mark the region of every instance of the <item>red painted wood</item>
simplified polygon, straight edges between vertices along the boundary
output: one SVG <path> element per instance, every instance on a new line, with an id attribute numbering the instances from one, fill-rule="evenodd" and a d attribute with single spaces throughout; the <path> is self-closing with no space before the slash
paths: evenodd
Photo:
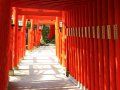
<path id="1" fill-rule="evenodd" d="M 70 66 L 71 72 L 71 74 L 74 78 L 74 70 L 73 72 L 74 69 L 73 64 L 74 66 L 73 57 L 73 44 L 72 40 L 73 42 L 72 33 L 72 29 L 71 31 L 72 23 L 72 19 L 70 18 L 74 17 L 72 15 L 72 11 L 70 11 L 70 17 L 69 15 L 70 23 L 70 27 L 69 25 L 70 31 L 69 30 L 70 36 L 70 50 L 71 48 L 70 53 L 70 58 L 71 68 Z"/>
<path id="2" fill-rule="evenodd" d="M 68 25 L 67 20 L 67 16 L 68 18 L 67 14 L 68 15 L 66 11 L 64 11 L 63 14 L 64 14 L 63 18 L 64 28 L 65 32 L 65 36 L 64 39 L 65 37 L 64 48 L 64 57 L 65 63 L 66 71 L 69 71 L 69 66 L 68 61 L 69 63 L 68 58 L 67 51 L 68 39 L 68 30 L 67 25 L 68 27 L 67 23 Z"/>
<path id="3" fill-rule="evenodd" d="M 73 23 L 73 18 L 72 20 L 73 16 L 73 10 L 71 10 L 70 13 L 70 41 L 71 47 L 70 45 L 71 49 L 71 55 L 70 53 L 71 59 L 71 74 L 74 78 L 75 76 L 74 71 L 74 67 L 75 63 L 74 65 L 74 58 L 73 51 L 74 45 L 73 47 L 74 44 L 74 42 L 73 39 L 74 41 L 73 36 L 73 29 L 72 31 Z"/>
<path id="4" fill-rule="evenodd" d="M 89 59 L 90 57 L 89 58 L 90 52 L 89 54 L 90 49 L 89 44 L 90 44 L 88 34 L 88 27 L 89 21 L 88 23 L 89 18 L 88 5 L 89 4 L 86 4 L 85 11 L 85 24 L 86 32 L 85 30 L 86 34 L 85 36 L 86 42 L 86 88 L 90 87 L 89 86 Z"/>
<path id="5" fill-rule="evenodd" d="M 112 27 L 114 23 L 114 0 L 108 0 L 108 25 L 112 26 L 111 27 L 111 39 L 109 39 L 109 54 L 110 68 L 110 90 L 116 90 L 116 70 L 115 57 L 115 42 L 113 36 L 114 35 L 113 32 L 113 28 Z"/>
<path id="6" fill-rule="evenodd" d="M 115 40 L 115 49 L 116 53 L 115 51 L 116 55 L 116 59 L 115 57 L 116 65 L 116 86 L 117 86 L 116 90 L 119 90 L 120 88 L 120 76 L 119 78 L 120 74 L 120 48 L 119 50 L 120 42 L 120 29 L 119 31 L 120 25 L 120 16 L 119 18 L 120 14 L 120 4 L 119 6 L 120 1 L 118 0 L 114 0 L 115 12 L 115 24 L 117 24 L 118 28 L 118 39 Z"/>
<path id="7" fill-rule="evenodd" d="M 0 55 L 1 53 L 0 58 L 0 75 L 1 73 L 0 78 L 0 89 L 3 90 L 7 90 L 8 80 L 9 64 L 9 60 L 11 60 L 9 54 L 10 56 L 10 24 L 11 26 L 10 22 L 11 22 L 10 18 L 12 13 L 9 11 L 12 11 L 11 4 L 11 0 L 0 0 L 0 51 L 1 51 Z"/>
<path id="8" fill-rule="evenodd" d="M 118 88 L 119 86 L 119 81 L 115 78 L 119 79 L 119 67 L 118 69 L 119 63 L 119 50 L 116 48 L 119 48 L 119 39 L 115 42 L 113 39 L 113 29 L 112 32 L 112 39 L 109 40 L 109 44 L 107 39 L 102 40 L 101 38 L 97 40 L 97 38 L 92 38 L 88 39 L 84 37 L 80 37 L 78 41 L 78 37 L 72 36 L 68 36 L 67 40 L 67 48 L 66 53 L 67 51 L 67 57 L 69 65 L 68 64 L 68 69 L 73 77 L 79 81 L 85 86 L 89 88 L 89 90 L 103 90 L 103 87 L 105 90 L 109 90 L 109 85 L 110 87 L 111 85 L 111 90 L 117 86 Z M 47 8 L 55 5 L 58 9 L 57 5 L 61 5 L 62 6 L 61 8 L 63 9 L 63 5 L 65 9 L 69 7 L 73 4 L 74 8 L 70 10 L 68 10 L 68 18 L 67 22 L 69 28 L 78 26 L 77 23 L 79 23 L 77 19 L 78 19 L 78 13 L 82 14 L 80 16 L 80 26 L 83 27 L 88 26 L 88 22 L 90 27 L 95 26 L 95 30 L 96 26 L 100 26 L 100 31 L 102 25 L 107 26 L 105 25 L 110 24 L 112 29 L 113 24 L 116 22 L 119 23 L 118 13 L 119 9 L 118 10 L 119 7 L 115 5 L 120 2 L 112 0 L 108 0 L 108 6 L 107 5 L 107 0 L 96 0 L 93 2 L 89 2 L 90 4 L 93 3 L 93 5 L 90 5 L 89 9 L 87 12 L 87 7 L 83 5 L 86 5 L 86 1 L 84 1 L 85 3 L 81 5 L 83 6 L 79 13 L 75 7 L 76 4 L 80 5 L 81 0 L 77 0 L 76 2 L 72 0 L 66 1 L 68 0 L 64 0 L 64 4 L 60 3 L 63 2 L 60 0 L 56 2 L 52 1 L 50 2 L 54 2 L 50 5 L 42 0 L 43 4 L 47 4 Z M 19 60 L 17 55 L 20 57 L 24 55 L 22 53 L 24 48 L 23 42 L 21 42 L 17 40 L 19 38 L 23 41 L 23 38 L 19 37 L 18 37 L 17 28 L 16 26 L 16 44 L 15 48 L 16 58 L 16 65 L 17 65 Z M 62 58 L 63 52 L 63 46 L 64 44 L 62 40 L 62 37 L 64 37 L 62 33 L 58 32 L 58 37 L 59 39 L 57 43 L 58 44 L 57 49 L 57 53 L 61 62 L 62 64 L 63 62 L 63 56 Z M 30 2 L 21 1 L 17 0 L 13 5 L 18 6 L 18 7 L 22 5 L 24 8 L 28 4 L 32 3 L 36 3 L 36 1 L 30 0 Z M 29 48 L 32 49 L 34 45 L 34 31 L 30 31 L 29 34 L 30 35 L 29 40 L 30 38 Z M 69 35 L 72 35 L 74 31 L 77 34 L 78 32 L 69 29 Z M 39 8 L 45 8 L 34 4 L 32 7 Z M 110 80 L 109 79 L 109 66 L 110 68 Z M 38 40 L 36 39 L 37 44 L 38 44 L 40 39 Z M 115 13 L 116 13 L 114 17 L 114 6 L 115 8 Z M 24 14 L 29 14 L 29 13 L 24 11 Z M 20 33 L 21 36 L 25 35 L 22 33 Z M 36 13 L 33 14 L 39 14 L 39 13 L 35 11 Z M 89 17 L 89 22 L 86 18 Z M 91 35 L 92 33 L 92 28 L 90 28 L 91 30 Z M 108 20 L 106 19 L 108 14 Z M 36 31 L 35 33 L 41 33 Z M 78 76 L 80 73 L 80 79 Z M 108 11 L 107 10 L 106 6 L 107 7 L 108 7 Z M 89 13 L 90 15 L 88 16 L 88 11 Z M 96 35 L 97 35 L 97 31 L 96 30 Z M 39 5 L 40 1 L 38 1 Z M 110 63 L 109 65 L 109 61 L 110 59 Z M 114 21 L 113 19 L 115 19 L 115 22 Z M 78 48 L 76 47 L 81 46 Z M 59 8 L 60 10 L 60 6 L 59 6 Z M 19 54 L 18 54 L 18 50 L 19 52 Z M 109 81 L 110 82 L 110 86 L 109 83 Z M 60 4 L 57 3 L 59 2 Z M 80 55 L 79 57 L 77 56 Z"/>
<path id="9" fill-rule="evenodd" d="M 49 0 L 44 1 L 46 0 L 36 0 L 38 1 L 30 0 L 26 1 L 28 2 L 19 0 L 15 1 L 17 0 L 12 0 L 12 4 L 13 6 L 29 8 L 37 8 L 48 9 L 52 9 L 53 11 L 53 9 L 57 10 L 61 10 L 70 9 L 74 7 L 72 6 L 76 7 L 78 5 L 85 4 L 85 3 L 89 1 L 87 0 L 74 0 L 76 1 L 72 0 L 63 0 L 55 1 L 51 0 L 53 1 Z"/>
<path id="10" fill-rule="evenodd" d="M 82 32 L 83 22 L 83 12 L 84 14 L 83 10 L 83 6 L 81 4 L 81 43 L 80 41 L 81 45 L 81 49 L 80 47 L 81 51 L 81 55 L 80 53 L 81 59 L 81 82 L 83 86 L 84 84 L 84 59 L 83 48 L 84 50 L 83 45 L 84 45 L 83 42 Z"/>
<path id="11" fill-rule="evenodd" d="M 41 16 L 29 15 L 25 15 L 27 19 L 31 19 L 44 20 L 55 20 L 57 18 L 54 16 Z"/>
<path id="12" fill-rule="evenodd" d="M 90 33 L 89 40 L 89 50 L 88 48 L 89 52 L 88 50 L 89 55 L 88 64 L 88 90 L 91 90 L 91 66 L 90 61 L 91 63 L 90 59 L 91 53 L 90 54 L 91 46 L 90 45 L 91 41 L 91 37 L 90 39 L 91 35 Z M 91 19 L 92 15 L 92 11 L 91 13 L 92 9 L 91 4 L 90 2 L 88 5 L 88 22 L 89 26 L 88 29 L 91 29 L 90 27 L 92 26 L 92 20 L 91 22 L 92 18 Z M 90 31 L 91 31 L 92 30 L 90 30 Z"/>
<path id="13" fill-rule="evenodd" d="M 85 50 L 84 54 L 85 52 L 85 57 L 84 55 L 85 59 L 84 63 L 85 71 L 84 70 L 85 77 L 85 88 L 87 88 L 87 62 L 88 58 L 87 49 L 88 44 L 87 46 L 87 36 L 85 35 L 87 31 L 87 5 L 85 5 L 84 8 L 84 47 L 85 45 L 84 52 Z M 86 32 L 85 30 L 86 28 Z"/>
<path id="14" fill-rule="evenodd" d="M 76 15 L 74 8 L 73 11 L 73 27 L 72 25 L 73 29 L 73 50 L 74 54 L 73 52 L 74 60 L 73 58 L 74 64 L 73 68 L 74 66 L 74 77 L 77 81 L 77 53 L 76 50 L 77 52 L 76 47 L 77 49 L 76 44 L 77 44 L 76 41 L 76 35 L 75 37 L 76 32 L 75 31 L 76 23 L 75 16 L 76 18 L 75 14 Z"/>
<path id="15" fill-rule="evenodd" d="M 68 27 L 69 29 L 69 23 L 70 19 L 69 18 L 70 12 L 67 12 L 67 17 L 66 21 L 67 27 L 67 33 L 66 31 L 67 35 L 67 47 L 66 45 L 67 51 L 66 49 L 67 57 L 67 64 L 69 73 L 71 73 L 71 68 L 70 70 L 71 65 L 70 61 L 71 63 L 70 58 L 70 48 L 71 50 L 70 45 L 70 35 Z"/>
<path id="16" fill-rule="evenodd" d="M 78 32 L 79 24 L 79 12 L 78 14 L 79 10 L 80 9 L 76 9 L 75 12 L 75 18 L 76 26 L 75 30 L 76 34 L 75 32 L 76 38 L 76 63 L 77 67 L 75 68 L 77 68 L 76 73 L 77 80 L 79 83 L 79 64 L 80 64 L 79 60 L 80 62 L 79 57 L 79 30 Z"/>
<path id="17" fill-rule="evenodd" d="M 55 27 L 56 26 L 52 25 L 51 24 L 49 32 L 48 37 L 49 40 L 53 38 L 55 34 Z"/>
<path id="18" fill-rule="evenodd" d="M 18 44 L 18 19 L 17 8 L 15 8 L 14 16 L 15 18 L 15 68 L 17 66 L 19 62 L 19 58 L 18 53 L 19 53 Z"/>
<path id="19" fill-rule="evenodd" d="M 92 33 L 93 17 L 94 17 L 93 14 L 93 5 L 94 4 L 90 3 L 90 7 L 89 7 L 91 12 L 89 12 L 90 14 L 90 19 L 89 17 L 90 21 L 90 28 L 91 26 L 90 31 L 91 36 L 90 39 L 90 72 L 91 70 L 90 74 L 91 78 L 90 76 L 91 86 L 91 90 L 95 90 L 95 79 L 94 66 L 94 43 L 93 45 L 94 41 L 92 40 L 94 40 L 92 36 L 93 36 Z"/>
<path id="20" fill-rule="evenodd" d="M 15 55 L 14 50 L 15 47 L 14 47 L 15 41 L 14 40 L 15 39 L 15 28 L 14 27 L 11 27 L 11 29 L 10 29 L 10 61 L 9 61 L 9 66 L 11 67 L 9 68 L 11 70 L 14 68 L 14 55 Z M 12 11 L 13 12 L 13 11 Z M 13 14 L 13 13 L 12 14 Z"/>
<path id="21" fill-rule="evenodd" d="M 104 65 L 103 54 L 104 56 L 103 51 L 103 43 L 101 35 L 102 33 L 102 29 L 101 31 L 102 27 L 101 28 L 102 24 L 102 1 L 101 0 L 97 0 L 97 26 L 99 26 L 100 32 L 99 31 L 100 35 L 100 38 L 98 40 L 98 61 L 100 61 L 96 63 L 98 63 L 97 66 L 99 66 L 99 71 L 98 69 L 99 73 L 99 88 L 98 86 L 99 90 L 103 90 L 104 88 Z M 97 82 L 98 82 L 98 81 L 97 80 Z"/>
<path id="22" fill-rule="evenodd" d="M 102 0 L 102 24 L 105 28 L 105 39 L 103 39 L 103 55 L 104 53 L 103 57 L 104 55 L 103 61 L 104 59 L 104 90 L 110 90 L 110 76 L 109 63 L 109 47 L 108 49 L 109 45 L 107 37 L 107 30 L 106 26 L 108 25 L 108 17 L 107 19 L 108 15 L 108 0 Z"/>
<path id="23" fill-rule="evenodd" d="M 63 36 L 62 43 L 62 58 L 63 64 L 62 62 L 63 68 L 64 66 L 66 70 L 66 52 L 65 54 L 66 46 L 65 48 L 66 40 L 66 32 L 65 19 L 66 19 L 65 14 L 66 14 L 64 10 L 62 13 L 62 20 L 63 24 L 61 25 L 63 25 L 62 32 Z"/>
<path id="24" fill-rule="evenodd" d="M 81 53 L 81 42 L 80 44 L 81 40 L 81 34 L 80 30 L 81 24 L 81 8 L 79 6 L 79 12 L 78 16 L 79 14 L 78 20 L 78 24 L 79 30 L 78 31 L 79 35 L 78 40 L 79 42 L 78 43 L 79 55 L 78 54 L 79 58 L 79 68 L 78 66 L 79 70 L 78 68 L 79 72 L 78 74 L 79 76 L 79 82 L 81 85 L 81 58 L 82 60 L 81 56 L 82 58 Z"/>
<path id="25" fill-rule="evenodd" d="M 69 41 L 69 55 L 70 67 L 69 66 L 70 70 L 70 74 L 72 75 L 72 71 L 71 73 L 72 69 L 71 71 L 72 66 L 71 61 L 72 58 L 71 51 L 72 53 L 71 48 L 72 48 L 71 45 L 71 36 L 70 23 L 70 17 L 71 13 L 69 11 L 68 20 L 69 22 L 68 23 L 69 31 L 68 29 L 69 37 L 68 36 L 69 40 L 68 43 Z"/>
<path id="26" fill-rule="evenodd" d="M 22 49 L 23 47 L 22 56 L 25 56 L 26 48 L 26 16 L 22 16 L 23 26 L 22 30 L 23 28 L 23 33 L 22 37 L 23 35 L 23 41 L 22 39 L 23 42 Z"/>
<path id="27" fill-rule="evenodd" d="M 51 10 L 47 10 L 41 9 L 43 10 L 37 9 L 19 9 L 19 10 L 18 14 L 21 15 L 30 15 L 43 16 L 56 16 L 61 17 L 62 15 L 61 11 L 56 11 L 58 12 Z"/>

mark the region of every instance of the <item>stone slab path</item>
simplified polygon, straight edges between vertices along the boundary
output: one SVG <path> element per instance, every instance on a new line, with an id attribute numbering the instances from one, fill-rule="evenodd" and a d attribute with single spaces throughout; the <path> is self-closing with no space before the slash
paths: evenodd
<path id="1" fill-rule="evenodd" d="M 22 60 L 19 66 L 19 69 L 14 71 L 14 76 L 10 76 L 9 84 L 8 88 L 10 88 L 7 90 L 79 90 L 79 88 L 72 83 L 69 79 L 70 78 L 65 77 L 65 72 L 62 68 L 62 67 L 58 62 L 57 57 L 55 55 L 55 46 L 42 46 L 40 47 L 35 49 L 31 52 L 27 52 L 26 56 L 25 56 L 24 60 Z"/>

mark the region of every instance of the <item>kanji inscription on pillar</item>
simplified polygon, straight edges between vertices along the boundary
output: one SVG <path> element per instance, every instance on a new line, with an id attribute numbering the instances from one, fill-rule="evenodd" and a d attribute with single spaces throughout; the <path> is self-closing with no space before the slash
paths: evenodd
<path id="1" fill-rule="evenodd" d="M 69 37 L 70 35 L 70 29 L 68 27 L 67 31 L 68 29 L 67 34 Z"/>
<path id="2" fill-rule="evenodd" d="M 82 38 L 84 37 L 83 32 L 83 27 L 81 28 Z"/>
<path id="3" fill-rule="evenodd" d="M 100 39 L 100 26 L 97 26 L 97 39 Z"/>
<path id="4" fill-rule="evenodd" d="M 109 25 L 107 25 L 107 33 L 108 39 L 111 39 L 111 26 Z"/>
<path id="5" fill-rule="evenodd" d="M 76 29 L 76 36 L 78 36 L 78 28 L 76 27 L 75 31 Z"/>
<path id="6" fill-rule="evenodd" d="M 72 36 L 72 28 L 70 28 L 70 36 Z"/>
<path id="7" fill-rule="evenodd" d="M 68 36 L 68 28 L 66 28 L 66 36 Z"/>
<path id="8" fill-rule="evenodd" d="M 105 26 L 102 26 L 102 39 L 105 39 Z"/>
<path id="9" fill-rule="evenodd" d="M 75 30 L 74 32 L 74 28 L 72 28 L 72 36 L 74 36 Z"/>
<path id="10" fill-rule="evenodd" d="M 91 38 L 90 27 L 89 25 L 88 30 L 88 37 Z"/>
<path id="11" fill-rule="evenodd" d="M 85 38 L 87 38 L 87 27 L 85 27 Z"/>
<path id="12" fill-rule="evenodd" d="M 95 38 L 95 27 L 93 25 L 92 29 L 93 33 L 93 38 Z"/>
<path id="13" fill-rule="evenodd" d="M 71 36 L 71 29 L 69 27 L 68 31 L 68 33 L 69 31 L 68 36 Z"/>
<path id="14" fill-rule="evenodd" d="M 74 36 L 74 28 L 72 28 L 72 36 Z"/>
<path id="15" fill-rule="evenodd" d="M 116 23 L 115 25 L 113 25 L 114 34 L 114 38 L 115 40 L 118 39 L 118 27 Z"/>
<path id="16" fill-rule="evenodd" d="M 75 28 L 73 27 L 72 31 L 73 29 L 73 36 L 75 36 Z"/>

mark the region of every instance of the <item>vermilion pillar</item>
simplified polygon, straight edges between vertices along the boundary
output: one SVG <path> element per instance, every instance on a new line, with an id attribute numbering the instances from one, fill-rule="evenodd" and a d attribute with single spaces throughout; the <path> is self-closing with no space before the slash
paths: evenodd
<path id="1" fill-rule="evenodd" d="M 62 24 L 62 65 L 66 68 L 66 59 L 65 59 L 65 48 L 67 48 L 65 47 L 66 33 L 65 33 L 65 12 L 62 12 L 62 22 L 64 23 Z M 54 34 L 54 30 L 53 30 L 53 34 Z M 53 28 L 54 29 L 54 28 Z"/>
<path id="2" fill-rule="evenodd" d="M 88 78 L 87 76 L 88 86 L 88 90 L 91 90 L 91 75 L 90 62 L 90 54 L 91 56 L 90 51 L 90 39 L 91 35 L 90 30 L 91 32 L 90 28 L 91 29 L 90 27 L 92 26 L 91 23 L 92 22 L 91 19 L 91 5 L 92 4 L 88 3 L 88 62 L 87 69 L 88 67 L 87 72 L 87 74 Z"/>
<path id="3" fill-rule="evenodd" d="M 10 46 L 9 48 L 10 44 L 10 41 L 9 43 L 10 39 L 10 32 L 9 34 L 10 28 L 11 16 L 10 12 L 11 14 L 10 10 L 11 12 L 11 7 L 10 3 L 11 5 L 11 0 L 0 0 L 0 49 L 1 53 L 0 58 L 0 75 L 1 73 L 0 80 L 0 89 L 3 90 L 7 90 L 8 80 L 9 63 L 10 58 L 9 56 L 10 52 L 9 52 L 10 50 Z"/>
<path id="4" fill-rule="evenodd" d="M 110 72 L 109 65 L 110 67 L 109 62 L 109 47 L 108 49 L 109 45 L 107 37 L 107 27 L 106 27 L 108 24 L 108 17 L 107 19 L 108 15 L 108 0 L 102 0 L 102 32 L 103 46 L 103 54 L 104 58 L 103 56 L 104 64 L 104 90 L 110 90 Z"/>
<path id="5" fill-rule="evenodd" d="M 86 46 L 86 89 L 88 89 L 89 83 L 89 62 L 90 56 L 89 58 L 90 54 L 90 48 L 89 45 L 90 47 L 90 43 L 89 40 L 90 42 L 88 35 L 88 25 L 89 21 L 88 23 L 89 18 L 88 5 L 89 4 L 86 4 L 85 11 L 85 32 Z"/>
<path id="6" fill-rule="evenodd" d="M 48 39 L 50 40 L 54 37 L 55 33 L 55 26 L 54 25 L 50 25 L 50 31 L 49 29 Z"/>
<path id="7" fill-rule="evenodd" d="M 69 45 L 70 47 L 69 38 L 69 12 L 67 10 L 66 15 L 66 60 L 68 73 L 70 73 L 70 59 L 69 54 L 70 56 L 70 50 Z"/>
<path id="8" fill-rule="evenodd" d="M 72 56 L 71 53 L 72 53 L 71 40 L 71 21 L 70 17 L 71 15 L 71 11 L 68 11 L 68 36 L 69 48 L 69 52 L 68 50 L 69 54 L 69 62 L 70 66 L 69 64 L 70 73 L 72 76 L 72 62 L 71 64 L 72 60 Z M 71 47 L 71 48 L 70 49 L 70 47 Z"/>
<path id="9" fill-rule="evenodd" d="M 14 49 L 15 47 L 14 43 L 15 45 L 15 31 L 14 24 L 14 20 L 13 13 L 14 15 L 14 10 L 12 8 L 12 15 L 13 23 L 11 24 L 13 24 L 10 30 L 10 37 L 11 35 L 10 40 L 10 60 L 9 64 L 10 66 L 10 70 L 12 70 L 14 66 L 14 62 L 15 58 L 14 57 L 15 53 Z"/>
<path id="10" fill-rule="evenodd" d="M 31 27 L 28 31 L 28 48 L 30 51 L 33 47 L 33 35 L 34 37 L 33 32 L 33 25 L 34 23 L 32 18 L 31 20 Z"/>
<path id="11" fill-rule="evenodd" d="M 59 43 L 57 39 L 58 39 L 58 31 L 59 27 L 58 29 L 59 25 L 59 19 L 60 18 L 56 17 L 55 28 L 55 36 L 56 48 L 56 54 L 58 57 L 59 53 Z"/>
<path id="12" fill-rule="evenodd" d="M 39 27 L 40 23 L 38 21 L 37 23 L 37 27 L 38 25 L 36 32 L 36 37 L 35 35 L 36 41 L 36 45 L 39 46 L 40 44 L 40 42 L 42 34 L 42 30 L 39 29 Z"/>
<path id="13" fill-rule="evenodd" d="M 79 24 L 79 6 L 75 11 L 75 19 L 76 25 L 75 29 L 76 43 L 76 69 L 77 67 L 76 74 L 77 80 L 79 83 L 79 30 L 78 32 L 79 28 L 78 30 Z"/>
<path id="14" fill-rule="evenodd" d="M 116 58 L 115 57 L 116 65 L 116 86 L 117 86 L 116 90 L 119 90 L 120 88 L 120 48 L 119 50 L 120 46 L 120 4 L 119 6 L 120 0 L 114 0 L 115 12 L 115 22 L 113 28 L 114 26 L 114 36 L 115 44 Z"/>
<path id="15" fill-rule="evenodd" d="M 98 46 L 98 59 L 97 66 L 100 66 L 98 67 L 99 75 L 98 73 L 99 77 L 99 85 L 98 89 L 96 88 L 98 90 L 104 90 L 104 67 L 103 54 L 104 56 L 103 51 L 103 42 L 101 37 L 102 31 L 102 26 L 101 28 L 102 24 L 102 1 L 101 0 L 97 0 L 97 32 Z M 97 81 L 98 83 L 98 80 Z"/>
<path id="16" fill-rule="evenodd" d="M 14 12 L 15 22 L 15 66 L 16 68 L 19 61 L 18 54 L 18 19 L 17 8 L 14 8 Z"/>
<path id="17" fill-rule="evenodd" d="M 73 50 L 74 54 L 72 55 L 74 55 L 74 59 L 73 59 L 75 66 L 74 64 L 74 68 L 75 72 L 74 70 L 75 78 L 77 81 L 77 49 L 76 51 L 77 46 L 75 45 L 77 44 L 76 40 L 77 42 L 76 37 L 76 33 L 75 29 L 76 25 L 76 18 L 75 20 L 76 16 L 76 13 L 74 9 L 73 10 L 73 22 L 74 22 L 72 27 L 73 35 L 73 42 L 74 40 L 73 45 Z"/>
<path id="18" fill-rule="evenodd" d="M 76 78 L 76 49 L 75 51 L 76 47 L 76 43 L 75 32 L 75 11 L 76 10 L 72 9 L 72 23 L 71 21 L 72 24 L 71 29 L 72 33 L 72 37 L 73 43 L 72 41 L 73 49 L 72 54 L 73 58 L 72 62 L 73 60 L 73 66 L 74 64 L 73 68 L 74 72 L 73 71 L 75 80 Z M 74 53 L 73 54 L 73 52 L 74 52 Z"/>
<path id="19" fill-rule="evenodd" d="M 80 32 L 81 26 L 81 7 L 79 5 L 79 12 L 78 16 L 79 14 L 78 21 L 78 34 L 79 36 L 78 41 L 79 41 L 78 45 L 79 55 L 78 53 L 79 57 L 79 66 L 78 69 L 79 67 L 78 71 L 79 69 L 78 73 L 79 79 L 78 77 L 80 85 L 81 88 L 81 62 L 82 58 L 81 53 L 81 30 Z"/>
<path id="20" fill-rule="evenodd" d="M 68 49 L 67 50 L 68 45 L 67 47 L 68 43 L 68 12 L 66 11 L 64 12 L 65 18 L 64 19 L 65 31 L 65 47 L 64 45 L 65 49 L 65 52 L 64 50 L 65 57 L 64 55 L 65 59 L 66 71 L 66 73 L 69 73 L 67 72 L 69 72 L 69 68 L 68 57 L 67 53 Z M 68 75 L 66 74 L 66 76 Z"/>
<path id="21" fill-rule="evenodd" d="M 84 88 L 83 86 L 84 89 L 86 85 L 86 45 L 85 32 L 85 11 L 86 5 L 83 5 L 83 6 L 82 10 L 83 8 L 82 17 L 83 18 L 82 21 L 83 25 L 82 23 L 82 30 L 81 28 L 82 32 L 82 36 L 83 46 L 83 75 L 84 81 L 83 79 L 83 84 Z"/>
<path id="22" fill-rule="evenodd" d="M 83 80 L 83 84 L 82 82 L 83 85 L 83 88 L 85 88 L 86 82 L 86 77 L 85 73 L 86 75 L 85 70 L 86 64 L 85 66 L 86 58 L 86 53 L 85 40 L 85 27 L 84 29 L 85 25 L 85 5 L 82 5 L 82 17 L 81 15 L 82 21 L 82 29 L 81 27 L 82 39 L 83 47 L 82 51 L 83 55 L 82 65 L 83 69 L 83 73 L 82 71 L 83 77 L 82 76 Z"/>
<path id="23" fill-rule="evenodd" d="M 22 28 L 18 28 L 18 58 L 20 63 L 20 59 L 22 55 L 22 37 L 23 39 L 22 33 L 23 29 Z M 19 14 L 18 19 L 21 20 L 22 20 L 22 18 Z"/>
<path id="24" fill-rule="evenodd" d="M 73 72 L 75 71 L 72 71 L 73 67 L 72 64 L 73 66 L 73 61 L 72 63 L 73 57 L 72 53 L 73 47 L 72 45 L 73 45 L 71 41 L 72 41 L 72 28 L 71 30 L 72 26 L 72 23 L 71 25 L 72 21 L 71 22 L 72 13 L 70 9 L 69 14 L 69 44 L 71 48 L 70 49 L 69 60 L 70 58 L 70 73 L 73 77 Z"/>
<path id="25" fill-rule="evenodd" d="M 115 48 L 114 33 L 113 29 L 114 19 L 114 0 L 108 0 L 108 22 L 107 31 L 109 42 L 109 54 L 110 68 L 110 90 L 116 90 L 116 70 L 115 55 Z"/>
<path id="26" fill-rule="evenodd" d="M 87 89 L 87 59 L 88 61 L 87 55 L 88 57 L 87 50 L 87 3 L 84 7 L 84 26 L 83 24 L 84 28 L 83 26 L 84 30 L 84 50 L 83 51 L 85 55 L 84 56 L 84 76 L 85 82 L 84 80 L 85 84 L 85 88 Z"/>
<path id="27" fill-rule="evenodd" d="M 31 31 L 30 36 L 31 34 L 31 44 L 30 42 L 31 49 L 33 49 L 34 41 L 34 29 L 35 19 L 32 19 L 31 26 Z"/>
<path id="28" fill-rule="evenodd" d="M 84 11 L 83 13 L 83 8 L 84 8 L 82 4 L 81 7 L 81 43 L 80 41 L 81 45 L 81 49 L 80 47 L 81 51 L 81 82 L 83 87 L 84 85 L 84 60 L 83 47 L 84 43 L 83 45 L 83 35 L 84 37 L 83 32 L 83 19 L 84 21 L 83 15 Z"/>
<path id="29" fill-rule="evenodd" d="M 72 24 L 71 16 L 72 18 L 72 13 L 70 9 L 69 14 L 69 32 L 68 30 L 69 34 L 69 43 L 70 47 L 69 45 L 70 49 L 69 57 L 70 63 L 70 73 L 73 77 L 74 76 L 73 73 L 75 71 L 71 70 L 73 69 L 73 60 L 72 62 L 73 58 L 72 51 L 73 50 L 72 37 L 72 28 L 71 30 L 72 25 L 71 22 Z"/>
<path id="30" fill-rule="evenodd" d="M 97 34 L 97 0 L 95 0 L 93 3 L 93 24 L 92 31 L 92 35 L 94 42 L 94 68 L 95 72 L 94 70 L 95 77 L 94 75 L 95 81 L 95 89 L 93 90 L 99 90 L 99 61 L 98 57 L 99 53 L 98 51 L 99 51 L 98 43 Z"/>
<path id="31" fill-rule="evenodd" d="M 90 13 L 89 11 L 90 15 L 89 21 L 90 25 L 90 72 L 91 70 L 90 74 L 91 78 L 90 76 L 91 86 L 91 90 L 95 90 L 95 75 L 94 70 L 95 72 L 94 67 L 94 48 L 93 39 L 94 41 L 93 37 L 93 33 L 92 29 L 93 23 L 93 16 L 94 18 L 93 13 L 93 4 L 91 1 L 90 5 L 89 10 L 90 8 Z"/>
<path id="32" fill-rule="evenodd" d="M 23 25 L 22 30 L 23 28 L 22 33 L 22 38 L 23 36 L 22 43 L 23 41 L 22 46 L 22 56 L 26 55 L 25 54 L 26 48 L 26 18 L 24 14 L 22 17 Z"/>

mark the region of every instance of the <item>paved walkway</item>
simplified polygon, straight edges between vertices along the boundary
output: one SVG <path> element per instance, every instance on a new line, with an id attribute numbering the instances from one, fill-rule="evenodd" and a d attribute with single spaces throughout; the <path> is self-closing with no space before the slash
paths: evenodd
<path id="1" fill-rule="evenodd" d="M 19 70 L 15 70 L 15 74 L 14 76 L 10 76 L 9 90 L 79 90 L 69 79 L 65 77 L 65 73 L 64 71 L 58 62 L 56 57 L 55 54 L 55 47 L 53 46 L 43 46 L 35 49 L 31 52 L 27 53 L 27 54 L 20 64 L 19 66 Z"/>

